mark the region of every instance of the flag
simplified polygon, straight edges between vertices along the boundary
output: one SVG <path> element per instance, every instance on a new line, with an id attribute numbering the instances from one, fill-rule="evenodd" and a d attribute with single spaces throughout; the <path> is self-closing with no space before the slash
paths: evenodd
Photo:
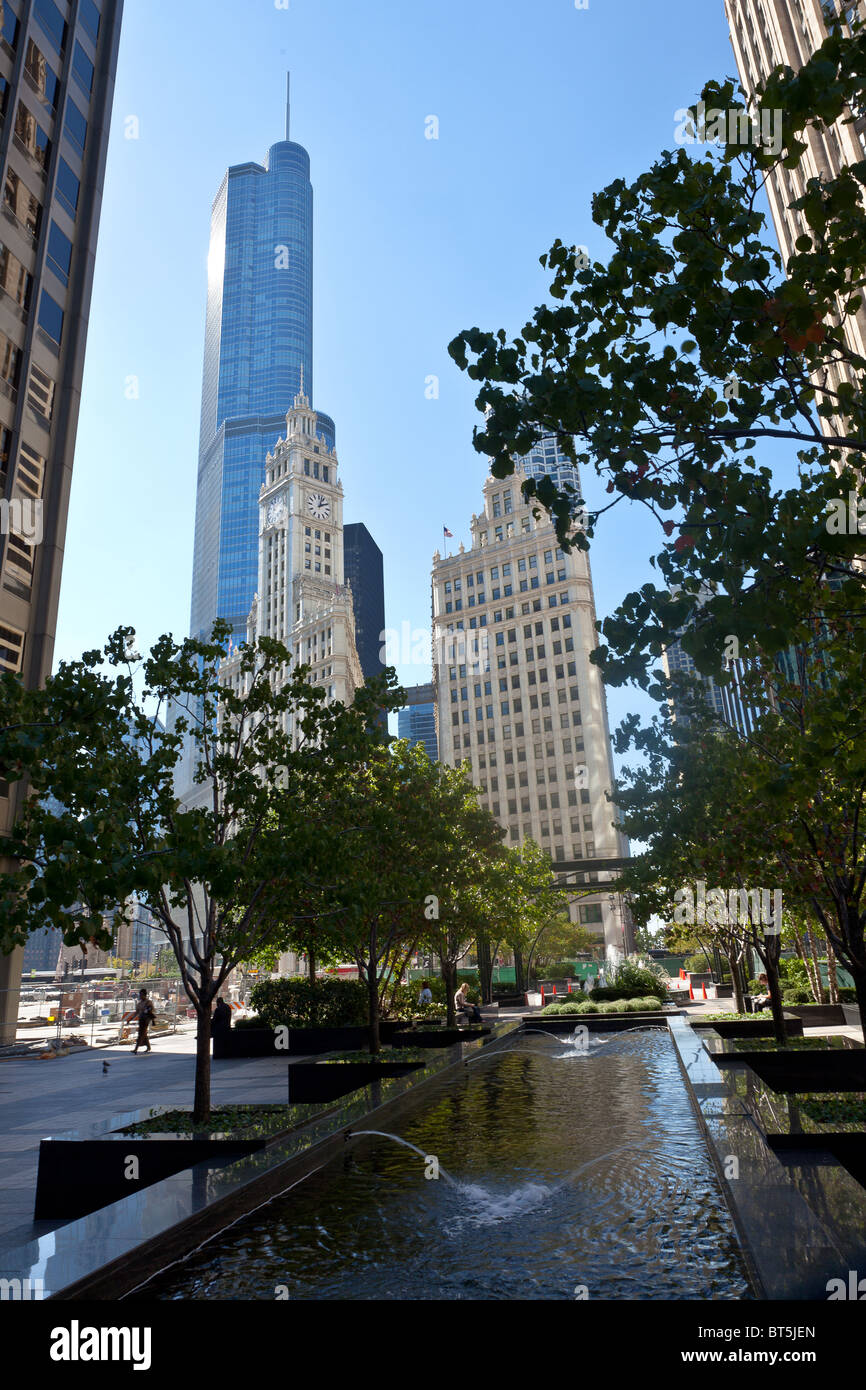
<path id="1" fill-rule="evenodd" d="M 453 538 L 453 534 L 447 527 L 443 526 L 443 533 L 445 538 Z"/>

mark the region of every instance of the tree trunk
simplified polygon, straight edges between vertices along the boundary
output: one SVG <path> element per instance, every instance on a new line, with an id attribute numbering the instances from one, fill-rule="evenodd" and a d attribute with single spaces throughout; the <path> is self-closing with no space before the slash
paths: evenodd
<path id="1" fill-rule="evenodd" d="M 481 996 L 482 1004 L 492 1003 L 492 978 L 493 972 L 492 955 L 489 938 L 484 934 L 479 933 L 476 944 Z"/>
<path id="2" fill-rule="evenodd" d="M 515 948 L 513 952 L 515 972 L 515 992 L 522 993 L 527 989 L 526 979 L 524 971 L 523 954 L 519 948 Z"/>
<path id="3" fill-rule="evenodd" d="M 379 994 L 375 955 L 371 954 L 367 962 L 368 1017 L 369 1033 L 369 1050 L 372 1055 L 378 1054 L 380 1049 L 379 1012 Z"/>
<path id="4" fill-rule="evenodd" d="M 758 949 L 758 953 L 763 963 L 767 978 L 776 1042 L 784 1043 L 787 1038 L 780 984 L 779 965 L 781 950 L 781 937 L 777 934 L 765 933 L 763 940 L 763 947 Z"/>
<path id="5" fill-rule="evenodd" d="M 736 955 L 734 953 L 725 956 L 730 969 L 735 1011 L 741 1015 L 744 1011 L 744 994 L 739 964 Z"/>
<path id="6" fill-rule="evenodd" d="M 211 1067 L 211 1008 L 212 1000 L 208 999 L 207 1003 L 196 1007 L 197 1020 L 195 1082 L 193 1117 L 194 1123 L 206 1122 L 210 1115 Z"/>
<path id="7" fill-rule="evenodd" d="M 829 990 L 829 1002 L 838 1005 L 839 1001 L 839 993 L 836 956 L 831 943 L 827 941 L 828 984 Z"/>
<path id="8" fill-rule="evenodd" d="M 810 948 L 810 954 L 817 990 L 815 997 L 818 1003 L 823 1004 L 827 1002 L 827 993 L 824 987 L 818 952 L 816 935 L 811 928 L 807 928 L 807 935 Z"/>
<path id="9" fill-rule="evenodd" d="M 456 1026 L 456 1010 L 454 1002 L 454 996 L 457 987 L 455 962 L 442 958 L 440 962 L 440 968 L 441 976 L 445 984 L 446 1000 L 446 1026 L 452 1028 Z"/>

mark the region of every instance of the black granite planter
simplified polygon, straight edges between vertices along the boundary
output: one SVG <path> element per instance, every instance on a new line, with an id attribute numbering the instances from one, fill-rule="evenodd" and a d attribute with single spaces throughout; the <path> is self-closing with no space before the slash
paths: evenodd
<path id="1" fill-rule="evenodd" d="M 272 1055 L 276 1052 L 276 1035 L 273 1029 L 231 1028 L 212 1032 L 212 1054 L 214 1059 L 245 1058 Z"/>
<path id="2" fill-rule="evenodd" d="M 746 1064 L 773 1090 L 780 1093 L 866 1091 L 866 1049 L 856 1048 L 843 1051 L 829 1048 L 825 1050 L 807 1051 L 783 1050 L 775 1051 L 743 1051 L 714 1054 L 713 1059 L 719 1067 L 726 1067 L 737 1064 Z"/>
<path id="3" fill-rule="evenodd" d="M 632 1026 L 639 1027 L 650 1025 L 665 1027 L 668 1015 L 663 1010 L 643 1013 L 629 1012 L 610 1014 L 591 1014 L 555 1015 L 546 1017 L 536 1014 L 523 1016 L 523 1021 L 526 1031 L 540 1030 L 549 1032 L 567 1034 L 573 1033 L 576 1026 L 585 1025 L 592 1031 L 621 1031 Z"/>
<path id="4" fill-rule="evenodd" d="M 268 1140 L 177 1136 L 127 1136 L 108 1135 L 95 1139 L 45 1139 L 41 1140 L 34 1214 L 34 1219 L 80 1218 L 131 1195 L 196 1164 L 212 1159 L 215 1169 L 264 1148 Z M 136 1170 L 137 1177 L 126 1176 Z"/>
<path id="5" fill-rule="evenodd" d="M 699 1016 L 694 1016 L 689 1020 L 692 1027 L 697 1030 L 709 1029 L 717 1032 L 720 1037 L 774 1037 L 773 1019 L 704 1020 Z M 788 1035 L 792 1037 L 803 1037 L 803 1020 L 792 1017 L 786 1009 L 784 1013 Z"/>
<path id="6" fill-rule="evenodd" d="M 385 1078 L 402 1076 L 423 1066 L 421 1062 L 382 1063 L 372 1061 L 368 1062 L 301 1062 L 290 1064 L 288 1070 L 289 1104 L 322 1103 L 340 1098 L 373 1082 Z"/>
<path id="7" fill-rule="evenodd" d="M 443 1029 L 434 1030 L 413 1030 L 394 1033 L 390 1040 L 392 1047 L 408 1047 L 431 1048 L 451 1046 L 458 1042 L 475 1040 L 490 1034 L 490 1028 L 460 1029 Z"/>
<path id="8" fill-rule="evenodd" d="M 806 1027 L 827 1028 L 845 1025 L 845 1016 L 841 1005 L 825 1004 L 807 1004 L 805 1005 L 785 1005 L 785 1013 L 800 1018 Z"/>

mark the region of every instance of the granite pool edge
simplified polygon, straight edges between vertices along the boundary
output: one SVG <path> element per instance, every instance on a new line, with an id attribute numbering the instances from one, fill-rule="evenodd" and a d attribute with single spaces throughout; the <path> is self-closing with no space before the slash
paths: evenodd
<path id="1" fill-rule="evenodd" d="M 521 1027 L 516 1019 L 495 1023 L 488 1037 L 450 1047 L 447 1056 L 432 1059 L 420 1072 L 373 1083 L 326 1107 L 291 1136 L 272 1142 L 258 1152 L 216 1168 L 209 1162 L 197 1164 L 107 1206 L 2 1253 L 3 1276 L 41 1280 L 45 1301 L 81 1300 L 116 1301 L 124 1298 L 225 1229 L 324 1165 L 344 1146 L 346 1133 L 374 1115 L 381 1118 L 427 1087 L 432 1087 L 464 1065 L 467 1058 L 486 1048 L 501 1049 Z M 64 1273 L 49 1274 L 52 1259 L 59 1259 Z M 243 1176 L 245 1164 L 251 1176 Z"/>
<path id="2" fill-rule="evenodd" d="M 828 1280 L 844 1276 L 866 1258 L 864 1239 L 851 1232 L 850 1240 L 842 1240 L 809 1205 L 747 1105 L 742 1100 L 686 1018 L 670 1018 L 669 1029 L 692 1106 L 702 1130 L 724 1199 L 733 1221 L 756 1298 L 777 1301 L 826 1301 Z M 858 1201 L 866 1213 L 866 1191 L 835 1159 L 831 1162 L 843 1175 L 842 1182 L 858 1194 Z M 736 1177 L 731 1172 L 733 1158 L 737 1159 Z"/>

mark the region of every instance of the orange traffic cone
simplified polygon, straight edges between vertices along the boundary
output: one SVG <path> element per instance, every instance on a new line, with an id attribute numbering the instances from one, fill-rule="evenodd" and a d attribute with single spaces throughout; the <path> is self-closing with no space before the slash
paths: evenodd
<path id="1" fill-rule="evenodd" d="M 708 996 L 706 988 L 706 983 L 702 981 L 703 1000 L 706 1001 L 708 1000 Z"/>
<path id="2" fill-rule="evenodd" d="M 689 979 L 689 992 L 690 1000 L 695 1000 L 694 990 L 690 978 Z"/>

